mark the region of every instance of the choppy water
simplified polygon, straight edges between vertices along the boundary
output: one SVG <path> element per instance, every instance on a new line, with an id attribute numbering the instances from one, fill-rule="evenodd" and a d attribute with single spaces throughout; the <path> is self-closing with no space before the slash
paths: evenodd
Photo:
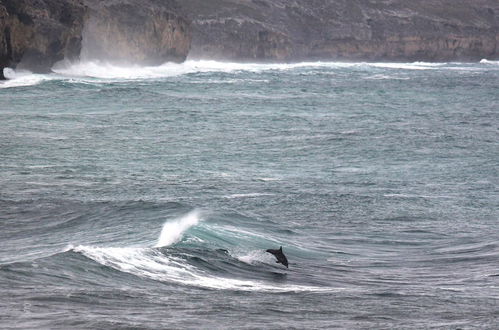
<path id="1" fill-rule="evenodd" d="M 499 62 L 430 64 L 426 63 L 389 64 L 373 63 L 231 64 L 205 61 L 181 63 L 152 68 L 121 68 L 96 62 L 56 67 L 51 75 L 6 71 L 12 80 L 0 83 L 0 318 L 3 328 L 90 328 L 283 328 L 496 328 L 499 317 L 499 116 Z M 288 270 L 264 250 L 281 246 L 290 261 Z"/>

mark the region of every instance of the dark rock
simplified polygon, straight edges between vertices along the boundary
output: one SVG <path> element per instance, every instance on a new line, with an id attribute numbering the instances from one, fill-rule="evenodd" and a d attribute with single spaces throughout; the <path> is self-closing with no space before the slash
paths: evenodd
<path id="1" fill-rule="evenodd" d="M 422 60 L 435 61 L 491 59 L 499 58 L 499 2 L 495 0 L 443 0 L 423 1 L 401 0 L 142 0 L 0 0 L 0 79 L 4 78 L 3 67 L 16 65 L 37 72 L 48 72 L 54 63 L 64 58 L 77 59 L 80 55 L 88 59 L 100 59 L 147 64 L 156 64 L 168 61 L 182 62 L 188 53 L 190 57 L 246 61 L 354 60 L 374 60 L 407 61 Z"/>
<path id="2" fill-rule="evenodd" d="M 11 66 L 41 73 L 50 71 L 54 63 L 63 59 L 75 60 L 79 58 L 84 44 L 83 55 L 90 59 L 95 58 L 121 62 L 125 61 L 144 64 L 155 64 L 171 61 L 181 62 L 187 57 L 191 42 L 190 23 L 181 15 L 174 0 L 8 0 L 0 0 L 0 79 L 4 79 L 3 68 Z"/>
<path id="3" fill-rule="evenodd" d="M 47 72 L 54 63 L 65 58 L 73 59 L 79 56 L 81 45 L 81 37 L 86 9 L 84 5 L 78 0 L 67 0 L 63 1 L 53 0 L 0 0 L 0 67 L 1 77 L 3 80 L 3 68 L 16 65 L 37 72 Z"/>
<path id="4" fill-rule="evenodd" d="M 473 60 L 484 58 L 497 58 L 499 50 L 499 2 L 495 0 L 442 0 L 424 1 L 400 0 L 182 0 L 180 4 L 193 23 L 193 37 L 190 56 L 194 58 L 206 58 L 255 61 L 340 60 L 380 60 L 403 61 L 426 60 L 430 61 Z"/>

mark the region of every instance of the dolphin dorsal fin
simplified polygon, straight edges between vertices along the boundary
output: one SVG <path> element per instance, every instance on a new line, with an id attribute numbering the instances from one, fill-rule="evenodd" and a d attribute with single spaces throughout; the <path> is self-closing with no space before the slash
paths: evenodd
<path id="1" fill-rule="evenodd" d="M 279 250 L 282 252 L 282 247 L 281 245 Z"/>

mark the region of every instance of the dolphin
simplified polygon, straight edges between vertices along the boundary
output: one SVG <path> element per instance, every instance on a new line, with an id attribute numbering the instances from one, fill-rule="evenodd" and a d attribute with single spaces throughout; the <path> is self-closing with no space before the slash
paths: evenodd
<path id="1" fill-rule="evenodd" d="M 288 261 L 282 250 L 282 246 L 281 245 L 280 249 L 267 249 L 266 252 L 273 254 L 277 259 L 276 263 L 280 263 L 287 267 L 288 269 Z"/>

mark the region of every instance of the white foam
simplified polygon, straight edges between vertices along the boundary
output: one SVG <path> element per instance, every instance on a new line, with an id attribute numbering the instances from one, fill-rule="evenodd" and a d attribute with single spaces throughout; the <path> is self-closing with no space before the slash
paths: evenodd
<path id="1" fill-rule="evenodd" d="M 148 248 L 105 248 L 85 246 L 73 247 L 73 251 L 80 253 L 100 264 L 134 275 L 159 281 L 212 289 L 252 291 L 287 292 L 294 292 L 313 291 L 320 292 L 338 290 L 340 289 L 298 285 L 285 285 L 271 284 L 260 281 L 250 280 L 241 280 L 215 276 L 207 273 L 193 266 L 178 258 L 170 257 L 164 255 L 159 250 Z"/>
<path id="2" fill-rule="evenodd" d="M 169 62 L 158 66 L 119 65 L 101 61 L 89 61 L 73 63 L 65 62 L 58 63 L 51 71 L 64 76 L 109 79 L 123 79 L 127 80 L 154 79 L 172 77 L 193 73 L 221 72 L 248 71 L 256 72 L 273 69 L 285 69 L 298 66 L 300 65 L 274 64 L 255 64 L 235 63 L 212 61 L 201 60 L 199 61 L 188 61 L 181 63 L 173 63 Z"/>
<path id="3" fill-rule="evenodd" d="M 372 67 L 415 70 L 427 70 L 446 64 L 440 63 L 428 63 L 424 62 L 404 63 L 368 63 L 364 62 L 360 63 L 346 62 L 312 62 L 290 63 L 246 63 L 224 62 L 209 60 L 188 60 L 182 63 L 173 63 L 169 62 L 158 66 L 118 65 L 103 61 L 84 61 L 73 63 L 65 61 L 56 64 L 52 69 L 53 72 L 66 77 L 79 77 L 105 79 L 109 79 L 113 80 L 118 79 L 132 80 L 165 78 L 194 73 L 220 72 L 227 73 L 232 73 L 240 71 L 249 72 L 260 72 L 272 70 L 285 71 L 300 68 L 308 68 L 312 69 L 321 68 L 344 68 L 359 67 L 361 68 Z M 238 81 L 237 79 L 225 80 L 216 80 L 210 81 L 216 83 L 233 83 Z"/>
<path id="4" fill-rule="evenodd" d="M 482 59 L 480 62 L 480 64 L 484 64 L 499 65 L 499 61 L 489 60 L 486 59 Z"/>
<path id="5" fill-rule="evenodd" d="M 184 259 L 164 254 L 161 250 L 156 248 L 114 247 L 73 246 L 69 245 L 66 249 L 82 254 L 102 265 L 140 277 L 165 282 L 211 289 L 222 290 L 260 291 L 275 292 L 301 292 L 305 291 L 326 292 L 343 289 L 339 288 L 320 287 L 301 285 L 267 283 L 259 280 L 237 279 L 217 276 L 190 264 Z M 197 224 L 200 220 L 199 211 L 194 211 L 177 220 L 165 223 L 156 247 L 161 247 L 179 240 L 187 229 Z M 261 250 L 256 250 L 235 255 L 234 257 L 248 264 L 259 262 L 274 263 L 273 258 Z"/>
<path id="6" fill-rule="evenodd" d="M 224 197 L 229 199 L 244 198 L 249 198 L 265 196 L 271 196 L 274 194 L 266 193 L 242 193 L 240 194 L 233 194 L 224 196 Z"/>
<path id="7" fill-rule="evenodd" d="M 203 80 L 205 79 L 201 79 L 197 80 L 192 80 L 188 83 L 195 84 L 246 84 L 250 83 L 261 84 L 266 84 L 270 82 L 270 80 L 264 79 L 211 79 Z"/>
<path id="8" fill-rule="evenodd" d="M 365 63 L 365 65 L 380 68 L 398 69 L 413 70 L 431 70 L 437 67 L 440 67 L 446 65 L 446 63 L 440 63 L 418 62 L 414 62 L 412 63 Z"/>
<path id="9" fill-rule="evenodd" d="M 195 210 L 182 217 L 178 219 L 173 221 L 169 221 L 164 224 L 159 238 L 157 243 L 154 247 L 161 247 L 168 246 L 177 242 L 182 238 L 184 232 L 193 226 L 197 225 L 200 220 L 200 212 L 197 210 Z"/>
<path id="10" fill-rule="evenodd" d="M 452 69 L 448 63 L 430 63 L 424 62 L 402 63 L 395 63 L 341 62 L 313 62 L 291 63 L 246 63 L 224 62 L 208 60 L 188 60 L 182 63 L 167 63 L 157 66 L 119 65 L 103 61 L 81 61 L 73 63 L 66 61 L 59 62 L 52 68 L 53 74 L 47 75 L 34 74 L 26 71 L 16 71 L 8 68 L 4 69 L 6 77 L 12 79 L 0 83 L 0 88 L 36 85 L 45 80 L 60 79 L 75 83 L 97 84 L 128 80 L 140 80 L 161 79 L 190 74 L 199 74 L 212 72 L 229 73 L 247 72 L 282 71 L 301 69 L 300 74 L 315 74 L 317 69 L 323 68 L 336 69 L 351 68 L 365 70 L 380 68 L 406 70 Z M 257 83 L 268 83 L 268 80 L 246 78 L 242 79 L 227 76 L 227 79 L 214 78 L 206 81 L 202 78 L 201 83 L 245 83 L 249 81 Z M 390 75 L 375 75 L 367 78 L 374 79 L 404 79 L 394 77 Z M 499 61 L 489 61 L 484 59 L 479 63 L 492 64 L 498 64 Z M 200 79 L 194 78 L 191 83 L 199 83 Z"/>
<path id="11" fill-rule="evenodd" d="M 259 178 L 256 179 L 264 182 L 268 182 L 279 181 L 281 180 L 279 178 L 267 177 L 261 177 Z"/>
<path id="12" fill-rule="evenodd" d="M 70 77 L 80 77 L 106 79 L 110 79 L 114 80 L 119 79 L 130 80 L 159 78 L 176 76 L 187 73 L 185 69 L 179 64 L 168 63 L 160 66 L 140 66 L 136 65 L 122 66 L 100 61 L 86 61 L 88 62 L 66 63 L 68 62 L 60 63 L 52 68 L 52 71 L 63 76 Z"/>
<path id="13" fill-rule="evenodd" d="M 387 75 L 377 74 L 375 75 L 369 76 L 364 78 L 364 79 L 369 80 L 408 80 L 411 78 L 407 77 L 403 77 L 392 75 Z"/>
<path id="14" fill-rule="evenodd" d="M 9 80 L 0 81 L 0 88 L 11 88 L 16 87 L 31 86 L 39 84 L 43 81 L 51 79 L 48 75 L 34 74 L 31 72 L 23 70 L 16 70 L 9 68 L 4 68 L 4 76 Z"/>
<path id="15" fill-rule="evenodd" d="M 271 263 L 271 264 L 275 262 L 275 258 L 271 255 L 263 250 L 254 250 L 242 254 L 240 255 L 236 253 L 231 255 L 242 262 L 253 265 L 253 264 L 260 263 Z"/>
<path id="16" fill-rule="evenodd" d="M 194 61 L 190 60 L 182 63 L 173 63 L 169 62 L 158 66 L 120 65 L 102 61 L 84 61 L 75 63 L 71 63 L 63 61 L 55 65 L 51 71 L 64 76 L 77 77 L 85 77 L 105 79 L 126 79 L 130 80 L 139 79 L 150 79 L 172 77 L 192 73 L 223 72 L 228 73 L 238 71 L 243 71 L 258 72 L 268 70 L 286 70 L 299 67 L 314 66 L 323 66 L 322 63 L 273 64 L 239 63 L 202 60 Z M 238 80 L 231 80 L 228 82 L 234 82 Z"/>
<path id="17" fill-rule="evenodd" d="M 410 198 L 421 198 L 434 199 L 447 198 L 451 198 L 451 196 L 449 195 L 424 195 L 412 194 L 392 193 L 382 195 L 385 197 L 391 197 Z"/>

